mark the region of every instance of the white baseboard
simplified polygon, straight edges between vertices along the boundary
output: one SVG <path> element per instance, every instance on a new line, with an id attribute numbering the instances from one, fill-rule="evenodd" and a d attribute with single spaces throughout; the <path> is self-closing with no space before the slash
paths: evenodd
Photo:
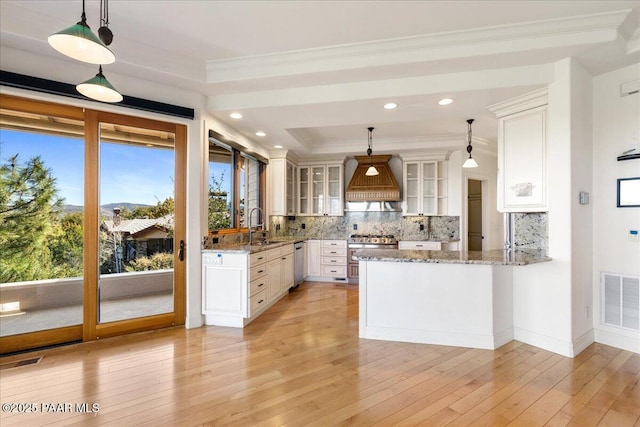
<path id="1" fill-rule="evenodd" d="M 610 346 L 640 354 L 640 334 L 635 337 L 619 334 L 611 331 L 599 329 L 595 329 L 595 341 Z"/>
<path id="2" fill-rule="evenodd" d="M 502 340 L 506 339 L 506 334 L 499 339 L 495 336 L 487 335 L 455 333 L 438 331 L 416 330 L 397 328 L 374 327 L 368 326 L 361 330 L 360 338 L 391 341 L 406 342 L 463 347 L 495 350 L 510 340 L 501 343 Z"/>
<path id="3" fill-rule="evenodd" d="M 192 329 L 200 327 L 204 324 L 203 318 L 202 314 L 197 316 L 187 316 L 185 320 L 185 328 L 188 329 Z"/>
<path id="4" fill-rule="evenodd" d="M 573 358 L 579 354 L 584 350 L 590 345 L 595 342 L 594 330 L 590 328 L 590 330 L 578 338 L 574 340 L 573 345 Z"/>
<path id="5" fill-rule="evenodd" d="M 524 343 L 550 351 L 568 357 L 574 357 L 574 347 L 572 342 L 560 340 L 559 339 L 547 336 L 530 331 L 514 327 L 514 339 Z"/>

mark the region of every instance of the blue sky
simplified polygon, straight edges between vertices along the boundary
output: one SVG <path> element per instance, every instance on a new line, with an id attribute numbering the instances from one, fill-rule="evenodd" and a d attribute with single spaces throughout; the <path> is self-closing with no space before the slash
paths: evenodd
<path id="1" fill-rule="evenodd" d="M 101 187 L 100 204 L 116 203 L 123 202 L 154 205 L 158 202 L 174 196 L 174 158 L 172 150 L 144 147 L 136 147 L 119 144 L 101 143 L 100 177 Z M 0 162 L 5 163 L 9 157 L 18 154 L 22 164 L 35 156 L 40 156 L 46 166 L 53 171 L 60 194 L 65 200 L 65 204 L 83 205 L 84 161 L 84 140 L 14 131 L 2 129 L 0 133 Z"/>

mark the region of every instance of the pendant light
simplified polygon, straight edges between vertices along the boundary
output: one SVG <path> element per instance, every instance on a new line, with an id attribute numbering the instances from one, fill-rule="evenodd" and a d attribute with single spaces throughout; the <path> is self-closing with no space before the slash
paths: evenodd
<path id="1" fill-rule="evenodd" d="M 99 65 L 99 72 L 92 78 L 84 82 L 77 85 L 76 88 L 79 92 L 89 98 L 104 102 L 114 103 L 122 101 L 123 97 L 109 82 L 102 73 L 102 67 Z"/>
<path id="2" fill-rule="evenodd" d="M 368 138 L 368 144 L 367 155 L 369 156 L 370 160 L 370 165 L 365 174 L 367 176 L 377 176 L 379 173 L 375 167 L 373 166 L 371 157 L 372 153 L 372 132 L 374 129 L 374 127 L 369 127 L 368 130 L 369 131 Z"/>
<path id="3" fill-rule="evenodd" d="M 469 154 L 468 158 L 464 163 L 462 167 L 465 168 L 474 168 L 478 167 L 478 166 L 477 162 L 473 159 L 471 155 L 472 147 L 471 143 L 472 139 L 472 130 L 471 126 L 474 120 L 475 119 L 469 119 L 467 120 L 468 126 L 468 144 L 466 148 L 466 150 Z"/>
<path id="4" fill-rule="evenodd" d="M 93 64 L 112 64 L 115 60 L 115 56 L 111 50 L 92 32 L 86 21 L 85 8 L 85 1 L 83 0 L 82 5 L 81 21 L 70 27 L 60 31 L 48 37 L 48 41 L 51 46 L 58 51 L 63 54 L 77 60 Z"/>

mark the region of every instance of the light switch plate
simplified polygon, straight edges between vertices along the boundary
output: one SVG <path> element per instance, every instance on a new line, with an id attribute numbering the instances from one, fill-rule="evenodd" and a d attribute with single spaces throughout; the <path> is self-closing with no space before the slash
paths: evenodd
<path id="1" fill-rule="evenodd" d="M 585 205 L 589 204 L 589 194 L 588 192 L 580 191 L 579 194 L 579 203 L 583 205 Z"/>

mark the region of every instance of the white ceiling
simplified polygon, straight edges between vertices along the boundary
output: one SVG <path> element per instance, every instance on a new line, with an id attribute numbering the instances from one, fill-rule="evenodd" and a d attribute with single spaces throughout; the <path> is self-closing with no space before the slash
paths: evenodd
<path id="1" fill-rule="evenodd" d="M 113 0 L 109 1 L 110 27 L 115 36 L 111 47 L 118 60 L 107 68 L 121 76 L 130 75 L 207 94 L 208 112 L 248 138 L 271 150 L 277 143 L 303 157 L 333 154 L 363 154 L 366 149 L 367 127 L 374 126 L 373 141 L 374 153 L 394 153 L 417 149 L 463 149 L 466 142 L 466 119 L 475 118 L 473 128 L 478 148 L 494 152 L 498 122 L 485 107 L 553 82 L 553 62 L 572 56 L 593 75 L 640 62 L 640 1 L 158 1 Z M 81 1 L 1 0 L 0 9 L 1 46 L 47 56 L 61 56 L 46 43 L 47 36 L 80 20 Z M 99 1 L 86 1 L 88 23 L 95 32 L 99 26 Z M 451 96 L 455 103 L 446 107 L 437 106 L 438 99 Z M 381 106 L 390 100 L 400 104 L 396 110 L 385 111 Z M 240 111 L 245 117 L 237 121 L 228 117 L 230 112 Z M 255 137 L 257 130 L 265 131 L 267 137 Z M 2 62 L 1 69 L 16 68 Z"/>

